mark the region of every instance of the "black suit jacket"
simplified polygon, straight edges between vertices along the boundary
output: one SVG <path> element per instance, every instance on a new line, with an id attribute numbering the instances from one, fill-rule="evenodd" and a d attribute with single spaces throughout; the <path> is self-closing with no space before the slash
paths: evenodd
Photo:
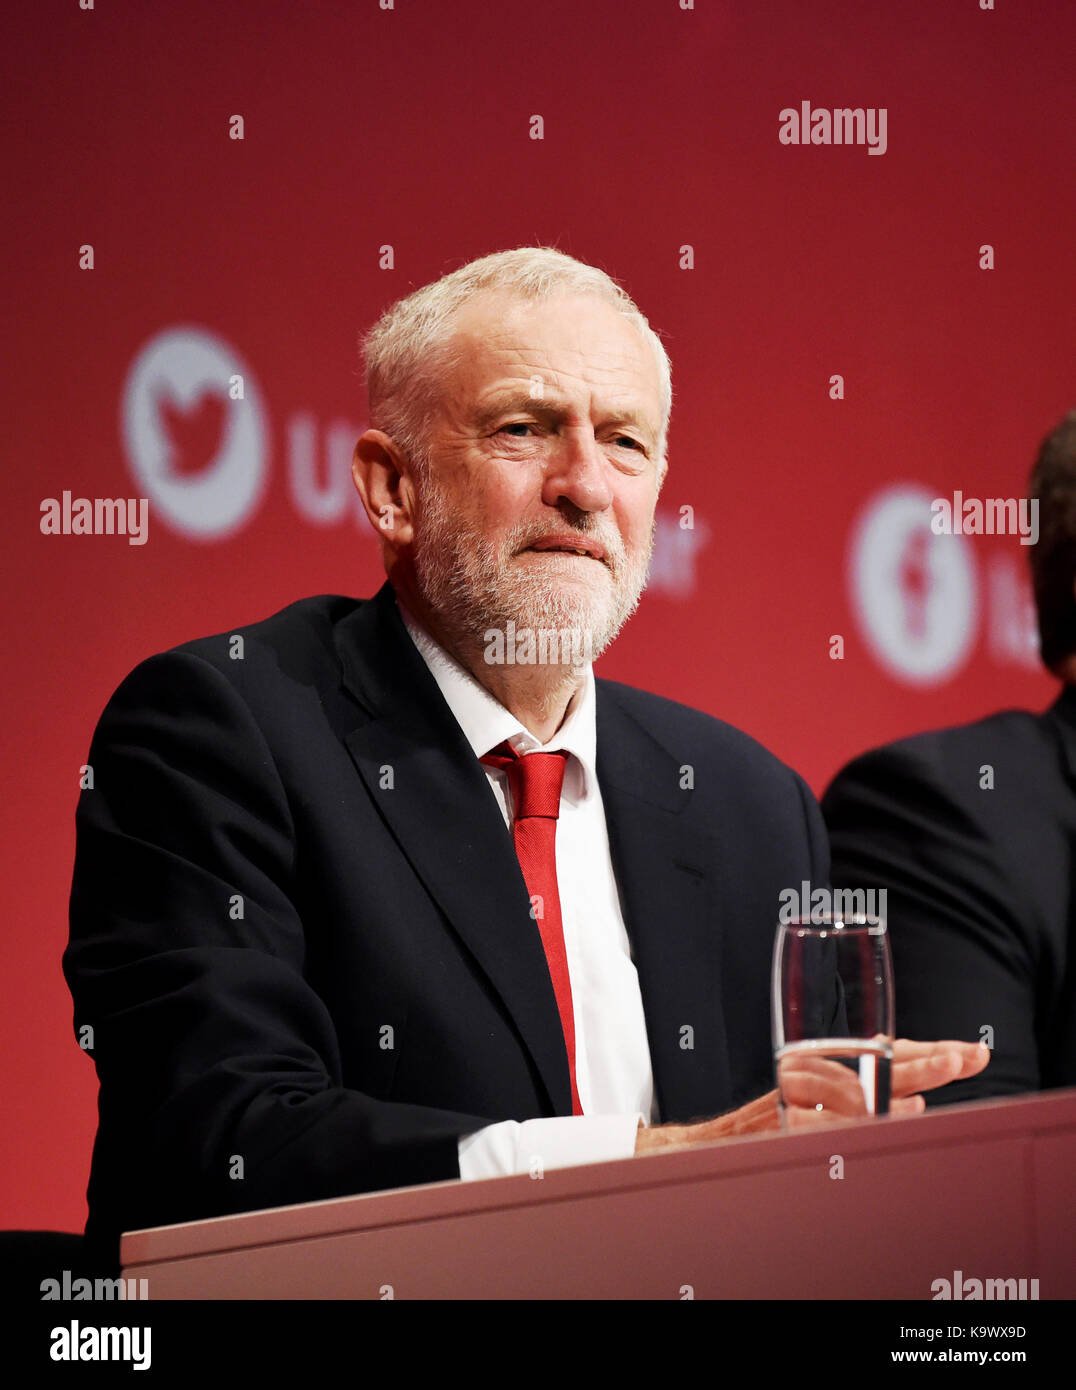
<path id="1" fill-rule="evenodd" d="M 106 1259 L 123 1229 L 458 1177 L 458 1137 L 495 1121 L 571 1114 L 569 1071 L 553 989 L 513 843 L 483 770 L 409 636 L 387 584 L 373 600 L 311 597 L 242 632 L 242 660 L 230 633 L 193 642 L 144 662 L 120 685 L 101 718 L 90 752 L 95 784 L 80 795 L 66 975 L 75 1001 L 75 1031 L 91 1024 L 101 1093 L 86 1235 Z M 781 888 L 827 877 L 827 850 L 820 812 L 802 780 L 747 736 L 705 714 L 620 684 L 597 681 L 597 764 L 623 912 L 640 981 L 660 1118 L 678 1122 L 720 1113 L 773 1086 L 769 1008 L 770 956 Z"/>
<path id="2" fill-rule="evenodd" d="M 1047 713 L 1005 712 L 969 725 L 905 739 L 856 759 L 837 776 L 821 803 L 831 837 L 834 886 L 886 888 L 895 976 L 898 1033 L 915 1038 L 979 1040 L 984 1026 L 994 1030 L 991 1063 L 979 1076 L 926 1095 L 932 1104 L 1076 1084 L 1076 966 L 1074 962 L 1076 811 L 1076 690 L 1067 689 Z"/>

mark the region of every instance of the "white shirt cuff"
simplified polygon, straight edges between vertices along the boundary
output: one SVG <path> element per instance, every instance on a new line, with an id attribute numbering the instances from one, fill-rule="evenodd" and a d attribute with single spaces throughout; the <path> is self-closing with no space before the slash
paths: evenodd
<path id="1" fill-rule="evenodd" d="M 525 1173 L 539 1178 L 545 1170 L 630 1157 L 634 1154 L 639 1123 L 646 1125 L 646 1118 L 640 1113 L 630 1115 L 557 1117 L 496 1123 L 459 1139 L 458 1152 L 461 1179 L 466 1181 Z"/>

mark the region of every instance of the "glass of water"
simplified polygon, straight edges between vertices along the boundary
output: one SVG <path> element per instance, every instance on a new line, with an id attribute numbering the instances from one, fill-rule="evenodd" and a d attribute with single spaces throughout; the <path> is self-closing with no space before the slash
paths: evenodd
<path id="1" fill-rule="evenodd" d="M 813 913 L 810 918 L 796 918 L 777 927 L 772 976 L 773 1035 L 779 1103 L 783 1128 L 792 1128 L 817 1123 L 819 1113 L 854 1118 L 888 1114 L 894 1029 L 893 975 L 886 923 L 868 914 L 841 915 Z"/>

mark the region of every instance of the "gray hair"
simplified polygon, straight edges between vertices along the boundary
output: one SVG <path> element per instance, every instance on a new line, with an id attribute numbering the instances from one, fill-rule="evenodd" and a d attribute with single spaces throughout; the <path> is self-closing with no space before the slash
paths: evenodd
<path id="1" fill-rule="evenodd" d="M 435 375 L 454 360 L 449 347 L 452 315 L 473 295 L 486 290 L 507 290 L 525 299 L 540 300 L 562 293 L 593 294 L 616 309 L 632 323 L 653 352 L 659 375 L 661 415 L 658 457 L 664 463 L 672 395 L 670 362 L 663 344 L 635 303 L 614 279 L 603 271 L 550 247 L 524 247 L 488 254 L 419 289 L 391 306 L 367 333 L 362 343 L 371 426 L 391 435 L 421 471 L 427 462 L 426 441 L 437 402 Z"/>

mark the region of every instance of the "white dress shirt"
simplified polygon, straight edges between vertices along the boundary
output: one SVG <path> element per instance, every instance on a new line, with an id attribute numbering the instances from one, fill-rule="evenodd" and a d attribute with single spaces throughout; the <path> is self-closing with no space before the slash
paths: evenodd
<path id="1" fill-rule="evenodd" d="M 495 1123 L 459 1140 L 459 1168 L 462 1179 L 488 1178 L 632 1156 L 639 1123 L 657 1122 L 652 1072 L 639 982 L 624 924 L 612 865 L 602 800 L 596 773 L 596 703 L 593 670 L 587 666 L 584 686 L 573 699 L 569 716 L 545 746 L 482 686 L 400 605 L 401 615 L 414 642 L 478 759 L 506 740 L 521 757 L 532 751 L 568 752 L 556 841 L 557 874 L 575 1023 L 576 1079 L 583 1115 Z M 511 792 L 504 771 L 483 766 L 508 826 L 512 824 Z"/>

